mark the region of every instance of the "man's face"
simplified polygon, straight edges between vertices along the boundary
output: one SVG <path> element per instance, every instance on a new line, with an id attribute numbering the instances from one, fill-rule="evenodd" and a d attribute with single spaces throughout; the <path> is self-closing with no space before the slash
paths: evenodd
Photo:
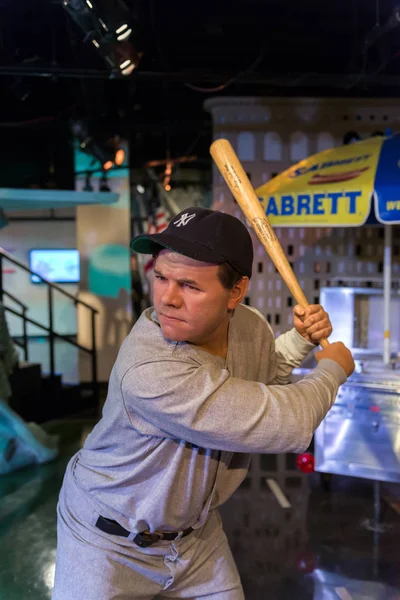
<path id="1" fill-rule="evenodd" d="M 157 258 L 154 270 L 155 275 L 154 286 L 154 303 L 157 316 L 161 326 L 164 337 L 171 340 L 191 342 L 197 344 L 204 344 L 218 336 L 218 330 L 226 331 L 226 324 L 229 319 L 228 310 L 233 310 L 241 300 L 243 290 L 237 286 L 232 290 L 228 290 L 223 287 L 217 276 L 218 266 L 192 259 L 168 250 L 163 250 Z M 244 278 L 246 288 L 247 290 L 247 278 Z"/>

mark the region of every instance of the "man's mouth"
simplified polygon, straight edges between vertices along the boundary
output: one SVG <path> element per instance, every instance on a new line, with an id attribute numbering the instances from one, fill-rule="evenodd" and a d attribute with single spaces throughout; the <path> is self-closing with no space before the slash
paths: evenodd
<path id="1" fill-rule="evenodd" d="M 173 322 L 182 322 L 182 319 L 178 319 L 178 318 L 166 315 L 162 313 L 161 315 L 165 320 Z"/>

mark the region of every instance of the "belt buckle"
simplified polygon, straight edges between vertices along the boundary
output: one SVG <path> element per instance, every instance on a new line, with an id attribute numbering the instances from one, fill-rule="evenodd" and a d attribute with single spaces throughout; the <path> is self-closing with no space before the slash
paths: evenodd
<path id="1" fill-rule="evenodd" d="M 133 538 L 133 540 L 139 547 L 145 548 L 149 547 L 162 539 L 161 535 L 156 533 L 152 533 L 148 531 L 143 532 L 139 533 Z"/>

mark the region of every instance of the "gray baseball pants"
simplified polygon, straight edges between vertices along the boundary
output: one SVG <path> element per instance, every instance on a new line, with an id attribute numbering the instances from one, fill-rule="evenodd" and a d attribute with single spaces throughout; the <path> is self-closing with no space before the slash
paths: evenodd
<path id="1" fill-rule="evenodd" d="M 58 507 L 58 539 L 53 600 L 139 600 L 162 599 L 245 600 L 239 576 L 217 511 L 212 511 L 205 525 L 179 541 L 158 543 L 148 548 L 139 548 L 132 540 L 104 533 L 95 527 L 99 512 L 89 496 L 77 484 L 69 472 L 66 477 L 60 495 Z"/>

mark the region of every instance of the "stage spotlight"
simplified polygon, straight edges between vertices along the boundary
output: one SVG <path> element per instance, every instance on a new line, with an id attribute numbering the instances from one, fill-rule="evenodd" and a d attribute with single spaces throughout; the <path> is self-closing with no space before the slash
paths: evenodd
<path id="1" fill-rule="evenodd" d="M 118 41 L 122 41 L 129 38 L 130 34 L 132 33 L 132 29 L 127 27 L 129 26 L 125 23 L 120 27 L 116 30 L 117 38 Z"/>
<path id="2" fill-rule="evenodd" d="M 99 161 L 104 170 L 108 170 L 114 165 L 114 152 L 104 144 L 102 144 L 90 133 L 88 125 L 82 121 L 75 121 L 72 125 L 72 131 L 79 143 L 81 150 Z"/>
<path id="3" fill-rule="evenodd" d="M 79 143 L 81 150 L 87 154 L 91 155 L 95 159 L 99 161 L 105 171 L 109 170 L 114 166 L 121 166 L 125 159 L 125 153 L 124 149 L 120 147 L 120 139 L 118 135 L 108 136 L 99 136 L 95 134 L 89 126 L 86 120 L 79 120 L 72 123 L 72 131 Z"/>
<path id="4" fill-rule="evenodd" d="M 118 166 L 122 165 L 124 161 L 125 157 L 125 153 L 123 149 L 122 148 L 118 148 L 116 151 L 114 159 L 115 164 Z"/>
<path id="5" fill-rule="evenodd" d="M 132 28 L 129 23 L 132 17 L 129 10 L 122 0 L 63 0 L 62 5 L 85 34 L 85 41 L 90 41 L 101 54 L 108 65 L 112 70 L 114 74 L 129 75 L 139 65 L 142 53 L 138 53 L 129 39 L 132 33 Z"/>

